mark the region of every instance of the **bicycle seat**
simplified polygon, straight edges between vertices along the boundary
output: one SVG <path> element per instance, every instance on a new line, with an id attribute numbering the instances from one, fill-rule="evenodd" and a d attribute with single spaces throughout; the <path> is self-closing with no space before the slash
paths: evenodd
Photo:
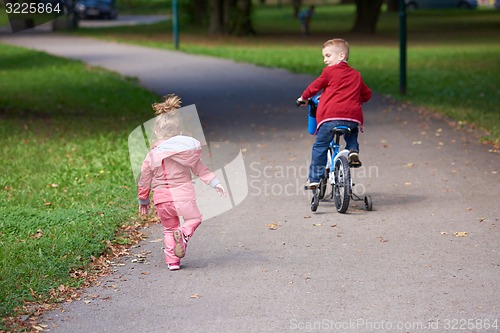
<path id="1" fill-rule="evenodd" d="M 333 129 L 332 127 L 332 132 L 335 136 L 335 134 L 350 135 L 351 131 L 351 129 L 349 127 L 340 125 L 341 126 L 335 126 Z"/>

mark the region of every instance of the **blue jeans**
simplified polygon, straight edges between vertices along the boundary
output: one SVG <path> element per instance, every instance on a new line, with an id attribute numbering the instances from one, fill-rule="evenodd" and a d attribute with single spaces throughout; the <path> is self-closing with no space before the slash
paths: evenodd
<path id="1" fill-rule="evenodd" d="M 351 130 L 351 134 L 343 137 L 346 143 L 345 149 L 353 151 L 359 152 L 358 136 L 359 128 L 359 124 L 355 122 L 338 120 L 323 123 L 317 133 L 316 140 L 312 148 L 312 155 L 309 176 L 310 182 L 318 182 L 323 177 L 327 160 L 327 153 L 330 143 L 333 139 L 333 135 L 332 131 L 333 127 L 341 125 L 349 127 Z"/>

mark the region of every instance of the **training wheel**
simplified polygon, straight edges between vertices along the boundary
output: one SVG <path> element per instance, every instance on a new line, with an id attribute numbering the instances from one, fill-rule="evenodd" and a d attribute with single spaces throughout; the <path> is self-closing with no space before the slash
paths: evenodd
<path id="1" fill-rule="evenodd" d="M 368 211 L 372 211 L 373 207 L 372 204 L 372 200 L 370 196 L 368 195 L 367 194 L 364 198 L 365 209 Z"/>
<path id="2" fill-rule="evenodd" d="M 314 193 L 312 198 L 311 201 L 311 211 L 315 212 L 317 210 L 319 203 L 319 198 L 317 193 Z"/>

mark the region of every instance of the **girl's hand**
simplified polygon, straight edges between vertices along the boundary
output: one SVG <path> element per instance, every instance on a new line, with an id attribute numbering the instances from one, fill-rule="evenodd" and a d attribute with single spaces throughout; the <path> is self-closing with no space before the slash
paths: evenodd
<path id="1" fill-rule="evenodd" d="M 147 215 L 149 207 L 149 205 L 139 205 L 139 214 L 143 216 Z"/>
<path id="2" fill-rule="evenodd" d="M 227 194 L 225 190 L 221 184 L 217 184 L 219 185 L 216 185 L 214 189 L 216 190 L 219 195 L 220 196 L 226 198 L 227 196 Z"/>

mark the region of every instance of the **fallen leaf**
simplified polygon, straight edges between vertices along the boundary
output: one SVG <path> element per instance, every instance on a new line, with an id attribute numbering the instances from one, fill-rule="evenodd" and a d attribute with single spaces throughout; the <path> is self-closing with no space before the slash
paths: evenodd
<path id="1" fill-rule="evenodd" d="M 146 271 L 141 273 L 144 275 L 148 275 L 151 273 Z"/>
<path id="2" fill-rule="evenodd" d="M 320 226 L 323 224 L 319 223 L 315 223 L 315 224 L 312 225 L 314 226 Z"/>
<path id="3" fill-rule="evenodd" d="M 463 231 L 461 232 L 456 232 L 455 231 L 454 236 L 459 237 L 467 237 L 467 232 Z"/>
<path id="4" fill-rule="evenodd" d="M 389 240 L 385 239 L 382 237 L 378 237 L 380 243 L 381 242 L 382 243 L 389 242 Z"/>
<path id="5" fill-rule="evenodd" d="M 410 162 L 405 165 L 406 168 L 410 168 L 414 166 L 414 163 Z"/>
<path id="6" fill-rule="evenodd" d="M 413 145 L 421 145 L 422 143 L 422 141 L 413 141 Z"/>
<path id="7" fill-rule="evenodd" d="M 478 217 L 478 222 L 480 222 L 480 223 L 488 220 L 484 217 L 480 217 L 479 219 Z"/>
<path id="8" fill-rule="evenodd" d="M 161 242 L 164 240 L 162 238 L 159 238 L 149 241 L 149 243 L 156 243 Z"/>
<path id="9" fill-rule="evenodd" d="M 36 234 L 34 234 L 30 235 L 30 238 L 36 239 L 40 239 L 43 235 L 43 231 L 40 229 L 38 229 Z"/>
<path id="10" fill-rule="evenodd" d="M 444 232 L 439 233 L 442 235 L 448 235 L 448 233 L 443 231 Z"/>
<path id="11" fill-rule="evenodd" d="M 91 303 L 91 301 L 89 300 L 85 300 L 84 303 L 87 304 Z"/>
<path id="12" fill-rule="evenodd" d="M 310 215 L 307 215 L 303 217 L 305 218 L 308 219 L 306 218 L 311 218 L 311 216 Z"/>
<path id="13" fill-rule="evenodd" d="M 269 224 L 266 224 L 267 227 L 271 230 L 276 230 L 278 227 L 278 225 L 273 223 Z"/>
<path id="14" fill-rule="evenodd" d="M 412 183 L 410 182 L 405 182 L 405 185 L 408 186 L 412 185 Z"/>
<path id="15" fill-rule="evenodd" d="M 190 296 L 190 298 L 193 298 L 198 299 L 202 296 L 200 294 L 196 293 Z"/>

